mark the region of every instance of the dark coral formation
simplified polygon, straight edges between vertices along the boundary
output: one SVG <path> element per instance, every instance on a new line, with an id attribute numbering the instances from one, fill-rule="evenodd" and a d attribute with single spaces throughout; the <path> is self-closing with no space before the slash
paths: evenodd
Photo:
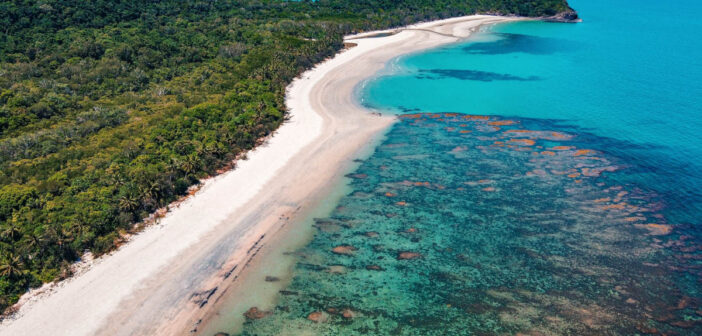
<path id="1" fill-rule="evenodd" d="M 702 248 L 689 226 L 678 220 L 672 222 L 662 197 L 646 187 L 636 163 L 610 154 L 609 149 L 627 144 L 589 134 L 579 129 L 547 121 L 443 113 L 403 115 L 386 140 L 354 173 L 350 192 L 328 218 L 316 220 L 317 236 L 302 250 L 288 290 L 296 295 L 281 295 L 273 315 L 263 320 L 250 320 L 245 324 L 244 335 L 264 335 L 312 333 L 334 335 L 556 334 L 591 335 L 669 334 L 690 335 L 702 334 L 702 299 L 699 289 L 702 273 Z"/>

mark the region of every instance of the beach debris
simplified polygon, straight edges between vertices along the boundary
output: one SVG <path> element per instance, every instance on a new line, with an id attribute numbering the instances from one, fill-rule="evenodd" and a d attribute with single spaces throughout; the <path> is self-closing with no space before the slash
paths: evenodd
<path id="1" fill-rule="evenodd" d="M 266 276 L 264 280 L 267 282 L 277 282 L 281 280 L 277 277 L 273 276 Z"/>

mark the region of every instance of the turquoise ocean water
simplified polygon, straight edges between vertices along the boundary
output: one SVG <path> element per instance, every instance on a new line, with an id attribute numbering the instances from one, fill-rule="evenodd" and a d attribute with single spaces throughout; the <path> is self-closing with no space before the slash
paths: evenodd
<path id="1" fill-rule="evenodd" d="M 316 234 L 308 245 L 295 252 L 298 258 L 290 285 L 278 295 L 275 309 L 250 315 L 243 327 L 243 335 L 315 334 L 337 335 L 702 335 L 702 80 L 701 3 L 696 1 L 572 0 L 571 4 L 586 22 L 575 24 L 523 22 L 494 26 L 461 43 L 397 58 L 378 76 L 358 89 L 359 97 L 367 106 L 401 116 L 372 155 L 350 175 L 351 190 L 328 217 L 315 220 Z"/>

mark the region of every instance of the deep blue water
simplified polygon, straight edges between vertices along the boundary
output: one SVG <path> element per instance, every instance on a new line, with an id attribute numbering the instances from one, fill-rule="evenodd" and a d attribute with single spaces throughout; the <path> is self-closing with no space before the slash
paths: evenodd
<path id="1" fill-rule="evenodd" d="M 363 94 L 364 101 L 372 106 L 397 110 L 402 108 L 426 111 L 449 111 L 491 115 L 501 115 L 570 120 L 582 127 L 593 129 L 597 134 L 642 144 L 670 147 L 690 158 L 702 158 L 702 146 L 698 146 L 702 124 L 702 43 L 699 34 L 702 30 L 702 21 L 696 16 L 702 9 L 702 2 L 689 0 L 669 1 L 594 0 L 590 1 L 572 1 L 585 21 L 578 24 L 551 24 L 539 22 L 525 22 L 500 25 L 474 39 L 485 41 L 462 43 L 400 58 L 391 67 L 392 74 L 371 82 Z"/>
<path id="2" fill-rule="evenodd" d="M 349 177 L 351 190 L 328 217 L 315 220 L 316 235 L 308 245 L 294 253 L 299 257 L 290 286 L 279 293 L 277 307 L 246 320 L 243 335 L 313 334 L 332 335 L 587 335 L 702 334 L 702 145 L 702 44 L 700 39 L 702 3 L 691 1 L 572 1 L 585 22 L 577 24 L 522 22 L 495 26 L 464 42 L 395 59 L 382 74 L 359 89 L 360 99 L 368 106 L 401 116 L 378 147 Z"/>
<path id="3" fill-rule="evenodd" d="M 626 157 L 639 168 L 632 178 L 664 195 L 671 210 L 682 210 L 668 214 L 673 221 L 693 223 L 700 222 L 702 210 L 702 41 L 702 21 L 695 16 L 702 10 L 702 2 L 687 0 L 669 2 L 649 0 L 638 0 L 594 1 L 570 1 L 585 21 L 578 24 L 553 24 L 538 22 L 523 22 L 496 26 L 469 41 L 399 58 L 393 61 L 383 75 L 367 83 L 361 91 L 361 98 L 367 106 L 394 113 L 413 112 L 452 112 L 561 120 L 598 135 L 623 141 L 623 147 L 609 149 L 610 153 Z"/>

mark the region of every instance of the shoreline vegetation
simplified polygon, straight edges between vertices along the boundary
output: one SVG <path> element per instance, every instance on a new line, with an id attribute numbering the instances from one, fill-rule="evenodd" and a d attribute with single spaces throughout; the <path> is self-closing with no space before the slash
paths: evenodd
<path id="1" fill-rule="evenodd" d="M 163 62 L 147 69 L 142 87 L 120 88 L 119 83 L 100 80 L 117 74 L 88 74 L 111 59 L 133 69 L 124 76 L 132 76 L 138 69 L 149 46 L 125 54 L 140 56 L 124 61 L 118 49 L 126 46 L 99 34 L 106 26 L 117 30 L 129 28 L 114 22 L 85 22 L 87 34 L 71 37 L 65 22 L 52 21 L 52 33 L 63 32 L 68 45 L 80 47 L 69 59 L 48 55 L 49 45 L 39 46 L 27 53 L 31 30 L 40 23 L 20 21 L 21 12 L 8 10 L 7 29 L 0 42 L 3 51 L 2 60 L 6 79 L 2 81 L 1 145 L 3 152 L 0 200 L 0 219 L 2 227 L 1 308 L 11 306 L 27 288 L 68 277 L 27 298 L 18 313 L 2 321 L 0 332 L 56 330 L 72 334 L 91 333 L 102 327 L 108 314 L 113 327 L 129 319 L 131 313 L 119 311 L 120 306 L 146 300 L 147 294 L 162 298 L 141 306 L 163 319 L 164 309 L 157 304 L 170 303 L 213 273 L 206 273 L 237 259 L 234 255 L 250 251 L 276 224 L 276 219 L 293 216 L 300 207 L 285 206 L 273 209 L 256 194 L 282 187 L 272 182 L 295 176 L 286 170 L 291 162 L 315 155 L 306 151 L 329 118 L 308 111 L 305 115 L 286 114 L 284 100 L 286 84 L 304 69 L 335 53 L 343 45 L 341 37 L 348 32 L 398 25 L 404 22 L 338 22 L 319 37 L 301 39 L 323 27 L 329 28 L 330 21 L 309 20 L 291 28 L 289 19 L 277 21 L 269 36 L 260 37 L 253 48 L 243 43 L 241 53 L 226 59 L 215 45 L 205 47 L 216 55 L 201 55 L 190 60 L 163 58 Z M 366 140 L 392 122 L 388 118 L 363 115 L 353 127 L 366 126 L 355 144 L 347 143 L 345 153 L 353 155 Z M 209 269 L 186 278 L 173 279 L 172 288 L 191 285 L 171 294 L 165 289 L 153 293 L 148 290 L 158 276 L 182 274 L 197 268 L 198 259 L 212 261 Z M 202 247 L 212 253 L 212 240 L 219 240 L 225 232 L 238 238 L 213 255 L 187 251 Z M 100 255 L 110 251 L 110 256 L 82 262 L 91 266 L 70 277 L 77 256 Z M 255 146 L 246 160 L 238 160 L 236 169 L 206 180 L 199 192 L 192 188 L 203 178 L 229 169 L 233 160 Z M 428 8 L 412 21 L 462 14 L 467 8 L 451 13 L 431 13 Z M 132 226 L 142 218 L 161 218 L 133 238 L 127 239 L 143 225 Z M 162 75 L 171 61 L 185 64 L 178 74 Z M 334 176 L 348 158 L 336 153 Z M 167 214 L 164 207 L 177 198 L 182 198 L 177 208 Z M 177 31 L 168 20 L 152 24 Z M 70 77 L 60 71 L 69 64 L 75 72 Z M 264 49 L 282 41 L 286 41 L 267 55 Z M 565 1 L 547 1 L 552 7 L 563 8 Z M 61 18 L 53 7 L 40 10 Z M 262 26 L 266 18 L 249 19 Z M 177 267 L 164 267 L 178 257 Z M 72 83 L 86 69 L 82 82 Z M 298 14 L 313 3 L 302 3 Z M 406 9 L 398 4 L 394 16 Z M 86 321 L 80 315 L 93 316 L 96 320 Z M 291 50 L 300 50 L 296 56 L 287 53 Z M 296 7 L 277 4 L 275 8 Z M 218 9 L 209 7 L 209 16 Z M 285 132 L 297 124 L 298 130 Z M 169 130 L 188 134 L 168 134 Z M 248 27 L 236 21 L 236 27 Z"/>

